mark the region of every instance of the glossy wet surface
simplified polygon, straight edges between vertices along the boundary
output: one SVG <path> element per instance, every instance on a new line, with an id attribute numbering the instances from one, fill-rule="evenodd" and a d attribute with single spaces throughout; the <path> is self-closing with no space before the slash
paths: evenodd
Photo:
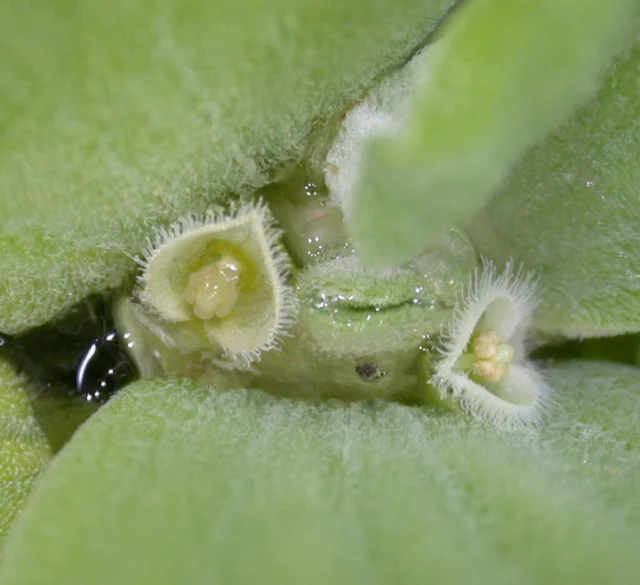
<path id="1" fill-rule="evenodd" d="M 126 352 L 113 323 L 110 299 L 98 295 L 87 299 L 73 308 L 61 319 L 18 336 L 0 335 L 0 355 L 9 361 L 24 375 L 34 411 L 55 449 L 62 446 L 80 424 L 117 391 L 138 377 L 133 363 Z"/>

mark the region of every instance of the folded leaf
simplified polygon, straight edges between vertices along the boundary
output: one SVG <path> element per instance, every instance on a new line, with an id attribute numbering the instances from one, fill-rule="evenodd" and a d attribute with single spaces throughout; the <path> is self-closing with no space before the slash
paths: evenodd
<path id="1" fill-rule="evenodd" d="M 533 326 L 543 334 L 576 337 L 612 335 L 640 331 L 640 247 L 638 243 L 640 175 L 640 99 L 640 44 L 636 43 L 629 53 L 619 57 L 612 67 L 596 99 L 576 113 L 570 120 L 529 153 L 503 188 L 469 224 L 470 234 L 481 252 L 500 262 L 514 260 L 537 272 L 541 282 L 541 303 L 534 317 Z"/>
<path id="2" fill-rule="evenodd" d="M 50 453 L 49 446 L 32 413 L 22 379 L 14 374 L 9 366 L 0 359 L 0 546 L 4 543 L 10 528 L 24 501 L 30 492 L 35 480 L 43 470 L 48 461 Z"/>
<path id="3" fill-rule="evenodd" d="M 0 3 L 0 167 L 0 332 L 17 332 L 42 323 L 92 292 L 119 285 L 135 264 L 129 256 L 140 253 L 153 226 L 168 223 L 190 213 L 199 213 L 226 192 L 245 192 L 267 181 L 269 170 L 283 162 L 298 159 L 318 125 L 334 117 L 365 90 L 381 70 L 403 60 L 426 36 L 453 0 L 355 0 L 339 3 L 316 0 L 281 0 L 257 3 L 253 0 L 150 0 L 105 2 L 101 0 L 33 1 L 28 4 Z"/>
<path id="4" fill-rule="evenodd" d="M 614 375 L 620 408 L 633 406 L 640 382 L 637 370 L 622 367 L 599 377 L 585 397 L 595 408 L 584 408 L 585 422 L 573 424 L 570 409 L 556 411 L 557 421 L 541 436 L 532 433 L 502 436 L 455 415 L 441 417 L 432 412 L 396 405 L 310 405 L 243 391 L 219 393 L 178 381 L 136 383 L 123 391 L 84 425 L 54 462 L 30 502 L 8 546 L 0 577 L 2 584 L 105 584 L 278 583 L 440 583 L 633 583 L 638 571 L 639 526 L 620 514 L 621 508 L 608 501 L 601 458 L 578 470 L 579 446 L 619 455 L 608 442 L 603 448 L 584 433 L 584 424 L 603 429 L 608 416 L 598 407 Z M 581 401 L 580 363 L 565 390 Z M 573 440 L 577 448 L 564 452 L 568 440 Z M 638 452 L 626 450 L 627 463 Z M 611 412 L 612 421 L 622 414 L 617 408 Z M 556 382 L 568 374 L 551 375 Z"/>
<path id="5" fill-rule="evenodd" d="M 347 213 L 357 248 L 365 260 L 375 264 L 400 262 L 421 251 L 431 234 L 445 226 L 466 219 L 498 185 L 518 157 L 570 113 L 574 105 L 592 92 L 602 71 L 613 55 L 631 35 L 631 24 L 637 16 L 637 3 L 632 0 L 537 0 L 476 0 L 462 4 L 435 46 L 425 54 L 426 81 L 423 91 L 416 98 L 413 112 L 400 136 L 373 139 L 364 162 L 360 186 Z"/>

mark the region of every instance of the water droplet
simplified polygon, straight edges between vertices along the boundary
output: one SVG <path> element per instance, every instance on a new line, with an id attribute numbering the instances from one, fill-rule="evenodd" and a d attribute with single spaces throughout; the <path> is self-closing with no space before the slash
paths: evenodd
<path id="1" fill-rule="evenodd" d="M 313 197 L 318 195 L 320 191 L 318 184 L 317 184 L 313 182 L 308 182 L 310 183 L 305 184 L 303 188 L 304 193 L 306 196 Z"/>

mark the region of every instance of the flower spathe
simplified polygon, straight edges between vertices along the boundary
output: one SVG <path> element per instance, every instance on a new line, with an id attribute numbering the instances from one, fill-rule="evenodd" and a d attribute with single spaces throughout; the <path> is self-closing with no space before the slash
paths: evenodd
<path id="1" fill-rule="evenodd" d="M 172 325 L 176 332 L 171 339 L 190 339 L 189 343 L 171 342 L 178 350 L 221 348 L 227 358 L 246 363 L 256 360 L 261 353 L 277 347 L 279 338 L 294 321 L 296 309 L 292 288 L 288 285 L 289 259 L 279 242 L 281 234 L 264 202 L 259 201 L 243 204 L 232 204 L 228 209 L 212 211 L 202 218 L 188 217 L 157 233 L 154 241 L 150 242 L 140 263 L 143 269 L 139 282 L 139 299 L 152 318 Z"/>
<path id="2" fill-rule="evenodd" d="M 481 270 L 476 271 L 467 290 L 457 303 L 452 321 L 446 331 L 431 383 L 438 391 L 443 401 L 456 403 L 473 416 L 502 428 L 514 428 L 522 426 L 539 426 L 548 403 L 550 391 L 541 374 L 527 357 L 525 349 L 525 340 L 534 303 L 535 282 L 532 276 L 521 271 L 514 273 L 510 264 L 502 274 L 497 274 L 494 265 L 485 261 Z"/>

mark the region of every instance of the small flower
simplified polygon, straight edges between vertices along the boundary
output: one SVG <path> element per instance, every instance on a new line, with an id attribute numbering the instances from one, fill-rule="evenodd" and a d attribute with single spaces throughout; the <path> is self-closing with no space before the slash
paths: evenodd
<path id="1" fill-rule="evenodd" d="M 534 303 L 535 283 L 531 275 L 518 271 L 515 275 L 510 265 L 498 277 L 492 264 L 485 261 L 482 271 L 476 271 L 470 286 L 455 308 L 453 321 L 446 333 L 441 355 L 430 382 L 438 391 L 443 401 L 456 403 L 473 416 L 501 427 L 511 428 L 526 425 L 538 426 L 548 402 L 549 389 L 541 375 L 527 358 L 525 350 L 525 339 Z"/>
<path id="2" fill-rule="evenodd" d="M 157 233 L 139 263 L 144 269 L 139 281 L 139 299 L 147 311 L 156 319 L 166 323 L 178 324 L 182 334 L 173 337 L 197 340 L 203 350 L 219 346 L 226 356 L 235 361 L 248 363 L 258 358 L 261 353 L 277 347 L 279 336 L 295 319 L 295 303 L 292 289 L 287 283 L 289 261 L 279 242 L 281 234 L 264 204 L 259 202 L 231 207 L 227 213 L 217 209 L 202 218 L 188 217 Z M 184 350 L 192 351 L 194 347 L 191 341 Z"/>

